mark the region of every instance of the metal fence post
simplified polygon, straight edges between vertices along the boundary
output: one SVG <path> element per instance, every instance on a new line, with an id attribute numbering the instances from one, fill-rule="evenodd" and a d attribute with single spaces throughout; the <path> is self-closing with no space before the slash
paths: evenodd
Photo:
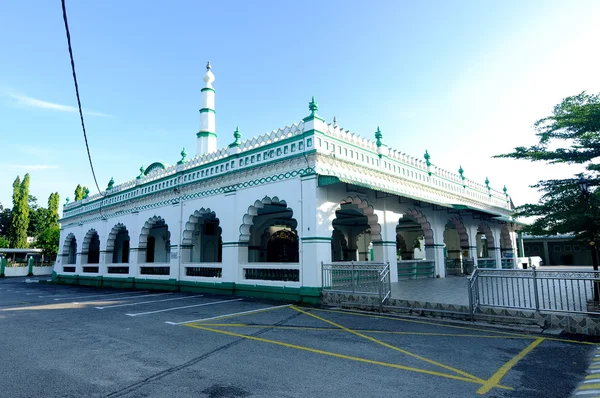
<path id="1" fill-rule="evenodd" d="M 352 260 L 351 265 L 351 269 L 352 287 L 352 293 L 355 294 L 355 284 L 356 286 L 355 276 L 354 263 Z"/>
<path id="2" fill-rule="evenodd" d="M 538 293 L 537 280 L 536 271 L 535 267 L 532 267 L 532 272 L 534 288 L 535 308 L 536 312 L 539 312 L 539 298 Z"/>

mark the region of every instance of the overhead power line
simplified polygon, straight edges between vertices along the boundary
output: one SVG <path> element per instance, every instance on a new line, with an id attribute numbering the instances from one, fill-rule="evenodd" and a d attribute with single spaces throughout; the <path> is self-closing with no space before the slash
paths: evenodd
<path id="1" fill-rule="evenodd" d="M 88 142 L 84 120 L 81 103 L 77 79 L 73 55 L 71 43 L 71 39 L 67 17 L 65 0 L 61 0 L 62 6 L 63 17 L 67 39 L 73 78 L 76 94 L 79 113 L 88 157 L 91 169 L 95 184 L 99 193 L 102 194 L 98 184 L 94 169 L 89 147 Z"/>

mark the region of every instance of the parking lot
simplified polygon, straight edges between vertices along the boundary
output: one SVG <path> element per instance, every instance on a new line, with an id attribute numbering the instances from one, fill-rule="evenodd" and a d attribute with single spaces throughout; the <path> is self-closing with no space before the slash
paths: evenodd
<path id="1" fill-rule="evenodd" d="M 308 307 L 238 298 L 168 292 L 99 289 L 25 282 L 25 278 L 0 280 L 0 361 L 3 371 L 1 397 L 86 397 L 238 397 L 261 396 L 286 397 L 334 396 L 353 397 L 380 396 L 462 397 L 470 396 L 511 397 L 568 397 L 583 379 L 597 346 L 594 342 L 560 338 L 549 335 L 529 334 L 462 323 L 446 323 L 426 318 L 403 318 Z"/>

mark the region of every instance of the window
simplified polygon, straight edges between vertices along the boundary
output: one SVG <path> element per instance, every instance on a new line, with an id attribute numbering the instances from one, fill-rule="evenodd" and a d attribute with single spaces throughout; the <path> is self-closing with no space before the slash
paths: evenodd
<path id="1" fill-rule="evenodd" d="M 572 246 L 570 245 L 565 245 L 564 248 L 564 252 L 571 252 L 572 250 Z"/>
<path id="2" fill-rule="evenodd" d="M 562 246 L 557 246 L 559 245 L 555 246 L 554 247 L 554 252 L 561 252 L 562 250 Z"/>

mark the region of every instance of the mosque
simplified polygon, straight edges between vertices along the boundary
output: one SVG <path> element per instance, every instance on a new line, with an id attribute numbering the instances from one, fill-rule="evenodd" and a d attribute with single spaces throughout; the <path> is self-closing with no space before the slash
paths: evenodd
<path id="1" fill-rule="evenodd" d="M 421 160 L 386 146 L 383 131 L 374 125 L 374 140 L 366 139 L 318 116 L 318 105 L 314 98 L 309 103 L 310 114 L 294 124 L 244 140 L 236 127 L 231 144 L 224 148 L 217 148 L 214 75 L 208 63 L 201 95 L 202 99 L 196 156 L 188 159 L 184 148 L 180 160 L 171 165 L 156 161 L 141 169 L 136 178 L 118 185 L 111 179 L 105 191 L 64 205 L 58 255 L 52 278 L 59 283 L 195 291 L 316 301 L 320 294 L 323 263 L 359 261 L 390 264 L 391 280 L 442 277 L 466 273 L 475 266 L 489 268 L 512 268 L 517 247 L 517 223 L 512 217 L 514 207 L 506 189 L 499 191 L 492 188 L 487 178 L 483 184 L 467 179 L 461 166 L 455 173 L 434 166 L 427 151 Z"/>

